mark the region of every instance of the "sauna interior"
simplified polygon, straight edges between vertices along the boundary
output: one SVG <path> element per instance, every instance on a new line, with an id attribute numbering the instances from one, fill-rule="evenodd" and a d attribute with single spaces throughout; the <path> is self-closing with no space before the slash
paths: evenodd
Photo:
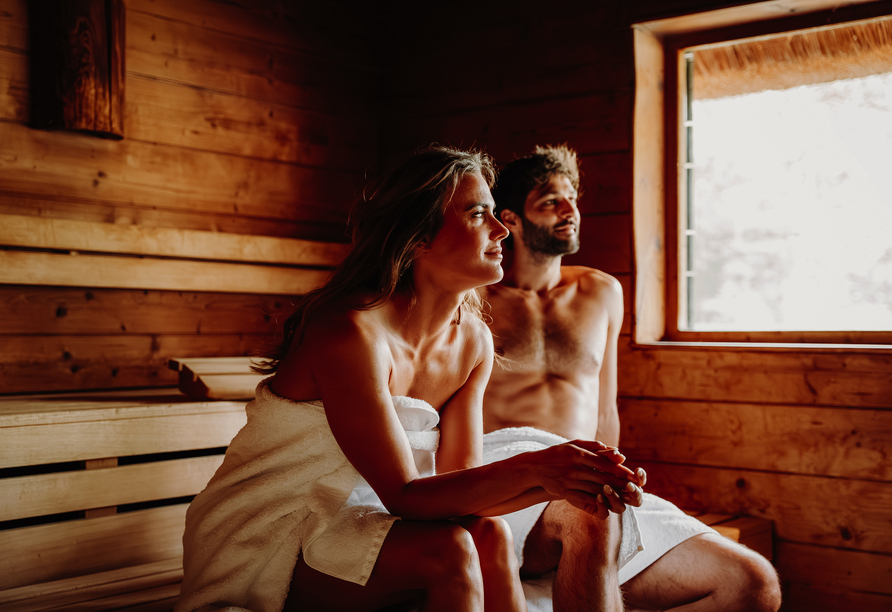
<path id="1" fill-rule="evenodd" d="M 152 458 L 173 452 L 177 461 L 212 472 L 227 441 L 213 441 L 213 452 L 163 444 L 215 420 L 236 419 L 245 402 L 206 402 L 190 417 L 175 399 L 179 379 L 170 359 L 244 356 L 269 339 L 294 296 L 317 284 L 345 250 L 347 212 L 367 181 L 419 148 L 434 142 L 483 148 L 501 164 L 541 144 L 568 143 L 579 151 L 583 174 L 582 249 L 566 261 L 602 269 L 621 281 L 626 303 L 619 349 L 619 400 L 622 450 L 649 473 L 647 489 L 688 510 L 760 518 L 770 523 L 773 555 L 787 611 L 892 610 L 892 330 L 864 335 L 689 339 L 667 333 L 677 294 L 675 213 L 674 133 L 665 120 L 679 103 L 664 91 L 678 85 L 671 60 L 673 37 L 721 30 L 729 39 L 778 21 L 797 29 L 892 15 L 892 2 L 665 0 L 457 0 L 451 3 L 270 0 L 128 0 L 104 3 L 119 14 L 121 113 L 118 135 L 35 127 L 29 2 L 0 1 L 0 511 L 0 609 L 98 609 L 65 598 L 86 577 L 160 561 L 128 552 L 149 528 L 139 516 L 159 516 L 176 542 L 177 508 L 187 503 L 195 484 L 158 494 L 180 505 L 149 504 L 142 498 L 67 507 L 68 495 L 101 496 L 89 488 L 91 474 L 122 469 L 128 483 L 158 464 Z M 65 455 L 92 431 L 120 431 L 148 421 L 172 427 L 152 430 L 155 446 L 109 455 Z M 155 607 L 114 603 L 115 581 L 94 586 L 107 609 L 169 610 L 178 590 L 175 566 Z M 87 544 L 79 534 L 92 521 L 120 521 L 120 536 Z M 177 480 L 160 471 L 147 482 Z"/>

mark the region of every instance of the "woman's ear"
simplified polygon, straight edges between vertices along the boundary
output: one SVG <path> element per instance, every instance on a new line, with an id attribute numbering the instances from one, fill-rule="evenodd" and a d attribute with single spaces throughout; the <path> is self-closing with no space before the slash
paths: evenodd
<path id="1" fill-rule="evenodd" d="M 416 255 L 422 255 L 430 249 L 430 241 L 426 238 L 421 238 L 415 247 Z"/>

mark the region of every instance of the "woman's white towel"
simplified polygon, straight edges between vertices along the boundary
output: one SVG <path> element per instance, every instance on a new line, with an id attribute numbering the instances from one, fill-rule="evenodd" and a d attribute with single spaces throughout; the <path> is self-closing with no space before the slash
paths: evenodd
<path id="1" fill-rule="evenodd" d="M 176 612 L 233 607 L 258 612 L 278 612 L 284 605 L 294 568 L 302 549 L 307 563 L 315 569 L 350 582 L 366 584 L 382 544 L 394 521 L 399 519 L 387 513 L 379 499 L 343 454 L 330 429 L 321 401 L 297 402 L 277 396 L 269 388 L 267 378 L 258 385 L 255 399 L 246 406 L 247 424 L 234 438 L 218 471 L 188 509 L 184 539 L 184 581 Z M 406 432 L 420 473 L 432 474 L 438 439 L 438 413 L 424 401 L 403 397 L 393 397 L 395 409 Z"/>

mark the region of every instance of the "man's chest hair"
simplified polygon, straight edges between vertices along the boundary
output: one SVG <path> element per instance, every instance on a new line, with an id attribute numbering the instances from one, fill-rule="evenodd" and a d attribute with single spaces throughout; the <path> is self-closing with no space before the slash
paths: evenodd
<path id="1" fill-rule="evenodd" d="M 585 325 L 571 313 L 543 312 L 525 308 L 512 310 L 510 317 L 506 316 L 496 324 L 495 310 L 493 330 L 496 352 L 507 359 L 510 371 L 539 371 L 551 374 L 566 374 L 575 376 L 581 374 L 596 375 L 603 359 L 606 331 L 599 333 L 598 326 L 591 320 Z"/>

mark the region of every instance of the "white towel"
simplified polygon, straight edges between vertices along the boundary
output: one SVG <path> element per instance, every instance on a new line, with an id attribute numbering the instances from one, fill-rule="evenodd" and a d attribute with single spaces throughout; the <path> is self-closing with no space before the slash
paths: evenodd
<path id="1" fill-rule="evenodd" d="M 344 455 L 331 432 L 321 401 L 295 402 L 275 395 L 268 387 L 269 378 L 258 385 L 255 399 L 247 405 L 247 424 L 232 441 L 222 464 L 204 491 L 195 498 L 187 513 L 184 540 L 184 580 L 176 612 L 230 608 L 261 612 L 277 612 L 282 609 L 300 551 L 309 546 L 312 567 L 343 579 L 365 585 L 386 534 L 397 518 L 390 515 Z M 420 429 L 410 435 L 410 444 L 424 471 L 431 469 L 438 440 L 438 414 L 424 401 L 393 397 L 400 421 Z"/>

